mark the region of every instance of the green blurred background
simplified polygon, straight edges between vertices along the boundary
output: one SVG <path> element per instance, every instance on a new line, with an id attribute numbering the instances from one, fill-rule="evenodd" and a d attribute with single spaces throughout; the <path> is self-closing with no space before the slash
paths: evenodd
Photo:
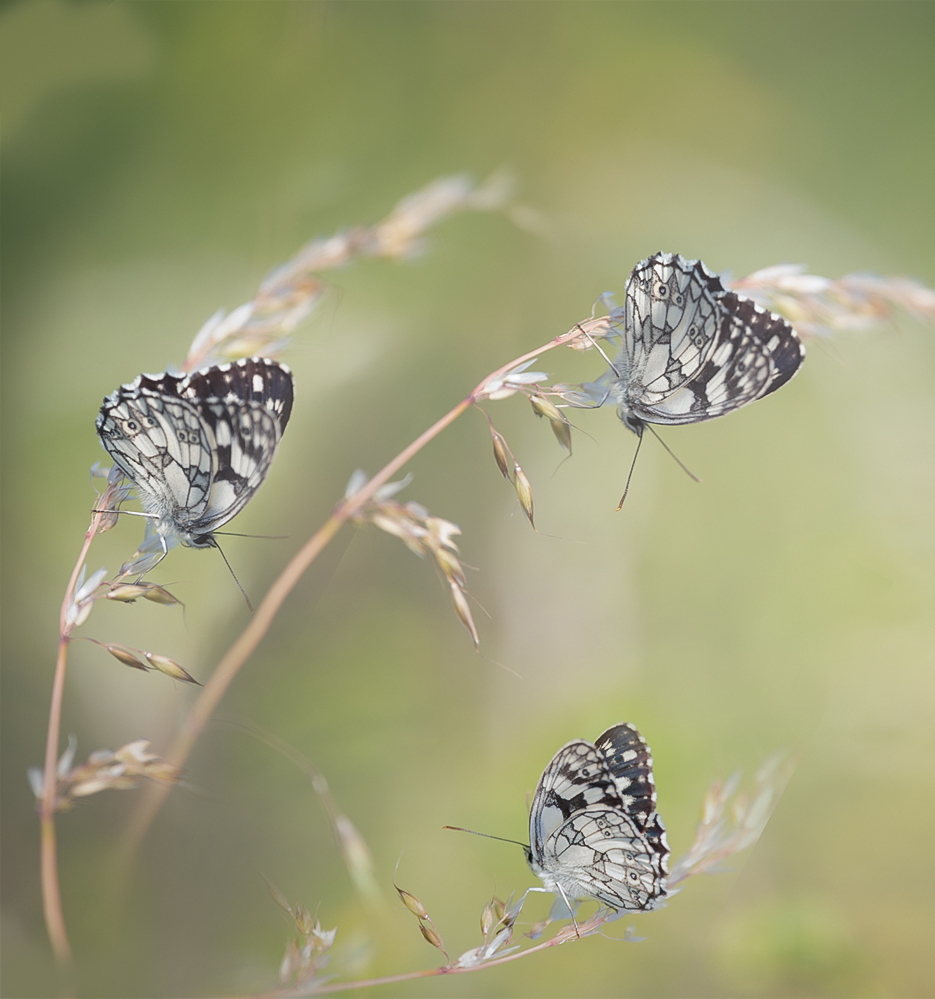
<path id="1" fill-rule="evenodd" d="M 565 464 L 548 428 L 519 397 L 488 407 L 533 481 L 541 535 L 530 530 L 494 465 L 483 418 L 470 412 L 412 463 L 411 497 L 461 525 L 484 651 L 523 679 L 475 655 L 432 568 L 376 529 L 346 530 L 303 581 L 222 705 L 224 717 L 272 730 L 314 760 L 373 851 L 386 904 L 369 914 L 356 898 L 317 799 L 298 768 L 219 716 L 189 763 L 190 790 L 176 790 L 149 838 L 123 914 L 111 909 L 113 854 L 137 792 L 95 796 L 59 820 L 63 897 L 85 996 L 187 996 L 271 989 L 288 929 L 258 872 L 339 928 L 332 971 L 371 976 L 438 963 L 391 889 L 392 872 L 426 904 L 454 955 L 476 944 L 483 902 L 534 883 L 518 848 L 440 831 L 447 822 L 523 839 L 526 794 L 557 747 L 625 718 L 638 724 L 654 750 L 660 805 L 675 853 L 687 848 L 708 782 L 788 746 L 802 760 L 761 842 L 720 877 L 694 879 L 667 909 L 634 920 L 643 944 L 593 939 L 490 971 L 375 990 L 397 996 L 921 996 L 935 993 L 935 523 L 935 332 L 904 318 L 881 332 L 813 343 L 803 373 L 787 388 L 737 415 L 664 435 L 704 483 L 697 486 L 649 439 L 625 511 L 614 513 L 635 442 L 610 409 L 579 414 L 574 457 Z M 859 269 L 909 273 L 935 285 L 935 5 L 928 3 L 695 4 L 539 3 L 129 3 L 28 0 L 3 6 L 4 422 L 3 950 L 5 995 L 47 996 L 54 987 L 38 892 L 37 828 L 25 770 L 41 762 L 61 594 L 89 517 L 89 465 L 104 458 L 93 428 L 101 397 L 138 373 L 181 363 L 193 333 L 215 309 L 247 301 L 265 272 L 310 237 L 383 216 L 398 198 L 443 173 L 510 168 L 549 232 L 537 237 L 497 215 L 461 215 L 436 229 L 426 256 L 411 265 L 365 262 L 330 276 L 334 289 L 287 354 L 298 384 L 295 413 L 268 484 L 233 527 L 289 541 L 228 540 L 227 553 L 254 600 L 330 510 L 354 468 L 377 469 L 492 369 L 584 319 L 601 291 L 621 292 L 634 262 L 663 248 L 739 274 L 789 260 L 831 277 Z M 154 575 L 187 602 L 187 612 L 150 605 L 100 605 L 83 633 L 166 653 L 203 679 L 248 615 L 224 564 L 210 552 L 175 550 Z M 76 733 L 80 755 L 145 736 L 164 751 L 195 691 L 123 668 L 89 643 L 73 645 L 62 734 Z M 129 519 L 94 545 L 89 567 L 117 565 L 137 547 L 141 526 Z M 554 380 L 579 381 L 601 373 L 600 357 L 564 352 L 545 361 Z"/>

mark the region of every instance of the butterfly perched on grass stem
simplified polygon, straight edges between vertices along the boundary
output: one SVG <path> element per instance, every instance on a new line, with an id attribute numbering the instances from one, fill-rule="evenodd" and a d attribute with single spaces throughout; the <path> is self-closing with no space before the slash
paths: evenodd
<path id="1" fill-rule="evenodd" d="M 649 747 L 634 725 L 623 722 L 604 731 L 593 744 L 584 740 L 571 741 L 561 748 L 543 772 L 535 792 L 530 813 L 527 859 L 532 871 L 543 881 L 545 891 L 560 894 L 567 904 L 576 899 L 593 899 L 616 910 L 651 910 L 661 905 L 666 896 L 669 850 L 663 822 L 656 811 L 656 794 Z"/>
<path id="2" fill-rule="evenodd" d="M 217 547 L 212 533 L 232 519 L 250 500 L 265 479 L 290 416 L 293 403 L 293 377 L 287 366 L 267 358 L 253 357 L 211 367 L 182 376 L 142 374 L 105 398 L 95 425 L 103 447 L 136 488 L 147 516 L 151 518 L 165 553 L 176 541 L 190 547 Z"/>
<path id="3" fill-rule="evenodd" d="M 644 424 L 687 424 L 716 418 L 772 393 L 791 379 L 804 361 L 805 348 L 792 326 L 783 318 L 726 289 L 720 278 L 699 261 L 662 252 L 638 263 L 628 279 L 624 310 L 623 339 L 610 382 L 610 395 L 617 404 L 620 417 L 633 432 L 640 433 Z"/>
<path id="4" fill-rule="evenodd" d="M 610 314 L 616 322 L 623 321 L 621 347 L 608 376 L 600 381 L 607 385 L 606 395 L 616 403 L 621 421 L 641 439 L 646 426 L 696 423 L 719 417 L 772 393 L 791 379 L 804 361 L 805 347 L 787 320 L 726 289 L 721 279 L 700 261 L 659 252 L 636 265 L 628 280 L 624 307 Z M 636 458 L 635 454 L 619 508 L 625 501 Z"/>

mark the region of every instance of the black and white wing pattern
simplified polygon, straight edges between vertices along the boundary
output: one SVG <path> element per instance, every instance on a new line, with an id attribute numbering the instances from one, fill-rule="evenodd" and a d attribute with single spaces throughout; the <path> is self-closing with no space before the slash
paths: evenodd
<path id="1" fill-rule="evenodd" d="M 288 421 L 293 403 L 293 377 L 287 366 L 267 358 L 257 357 L 211 367 L 185 376 L 140 374 L 133 382 L 120 387 L 104 400 L 95 427 L 105 450 L 136 487 L 146 512 L 154 517 L 155 531 L 165 540 L 175 540 L 192 547 L 212 547 L 211 533 L 229 521 L 247 504 L 265 479 Z"/>
<path id="2" fill-rule="evenodd" d="M 781 387 L 798 371 L 806 351 L 791 325 L 783 318 L 726 289 L 719 276 L 709 271 L 702 262 L 659 252 L 635 266 L 627 284 L 624 314 L 624 336 L 610 388 L 622 421 L 638 434 L 645 422 L 657 424 L 686 424 L 715 418 L 761 398 Z"/>
<path id="3" fill-rule="evenodd" d="M 547 890 L 561 894 L 567 899 L 594 899 L 614 909 L 651 910 L 665 900 L 669 850 L 664 827 L 655 809 L 655 794 L 648 748 L 634 726 L 625 723 L 607 730 L 595 745 L 580 739 L 564 745 L 541 776 L 531 805 L 528 862 Z"/>

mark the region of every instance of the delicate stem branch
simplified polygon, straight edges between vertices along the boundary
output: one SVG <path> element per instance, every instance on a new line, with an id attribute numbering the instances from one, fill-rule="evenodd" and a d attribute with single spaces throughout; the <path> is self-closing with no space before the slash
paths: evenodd
<path id="1" fill-rule="evenodd" d="M 47 931 L 56 960 L 62 966 L 71 966 L 72 955 L 64 918 L 58 875 L 55 820 L 54 814 L 57 783 L 56 770 L 62 701 L 67 663 L 68 639 L 62 636 L 59 641 L 48 725 L 43 794 L 40 806 L 41 850 L 40 857 L 41 881 L 44 912 Z"/>
<path id="2" fill-rule="evenodd" d="M 565 926 L 552 938 L 534 946 L 474 964 L 459 965 L 455 963 L 434 968 L 350 982 L 313 983 L 305 992 L 300 989 L 284 989 L 265 994 L 261 999 L 276 999 L 299 995 L 316 996 L 379 986 L 417 979 L 470 973 L 514 961 L 544 950 L 593 935 L 604 921 L 599 914 L 590 922 L 596 925 L 583 924 L 577 932 L 573 926 Z"/>
<path id="3" fill-rule="evenodd" d="M 333 993 L 382 985 L 421 978 L 468 973 L 514 961 L 548 948 L 560 945 L 576 938 L 573 928 L 568 927 L 568 935 L 564 930 L 554 938 L 532 947 L 483 962 L 479 964 L 466 966 L 448 965 L 436 968 L 359 981 L 327 984 L 315 989 L 312 995 Z"/>
<path id="4" fill-rule="evenodd" d="M 44 912 L 47 930 L 55 957 L 60 966 L 71 967 L 72 954 L 65 923 L 58 875 L 55 824 L 54 820 L 57 788 L 57 768 L 62 708 L 70 638 L 70 628 L 67 615 L 74 597 L 77 581 L 91 544 L 100 524 L 103 514 L 97 513 L 93 517 L 65 591 L 61 608 L 58 650 L 50 706 L 43 777 L 43 793 L 39 808 L 41 835 L 40 869 Z"/>
<path id="5" fill-rule="evenodd" d="M 483 394 L 487 385 L 517 366 L 569 341 L 581 333 L 576 328 L 499 368 L 484 378 L 473 391 L 405 448 L 353 495 L 341 501 L 330 517 L 292 559 L 264 597 L 251 621 L 218 664 L 186 718 L 167 758 L 173 765 L 182 766 L 231 682 L 265 635 L 286 598 L 315 559 L 332 539 L 344 523 L 362 509 L 382 485 L 389 481 L 409 460 L 464 412 Z M 158 784 L 149 789 L 132 816 L 124 845 L 124 863 L 128 866 L 170 790 L 170 785 Z"/>

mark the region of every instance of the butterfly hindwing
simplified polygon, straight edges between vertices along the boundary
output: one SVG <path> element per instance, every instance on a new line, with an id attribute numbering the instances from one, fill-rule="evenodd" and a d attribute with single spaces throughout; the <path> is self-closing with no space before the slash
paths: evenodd
<path id="1" fill-rule="evenodd" d="M 595 740 L 595 747 L 602 752 L 607 766 L 614 779 L 628 814 L 642 828 L 646 825 L 656 806 L 656 792 L 652 766 L 652 757 L 645 741 L 634 725 L 628 723 L 622 723 L 608 729 Z"/>

